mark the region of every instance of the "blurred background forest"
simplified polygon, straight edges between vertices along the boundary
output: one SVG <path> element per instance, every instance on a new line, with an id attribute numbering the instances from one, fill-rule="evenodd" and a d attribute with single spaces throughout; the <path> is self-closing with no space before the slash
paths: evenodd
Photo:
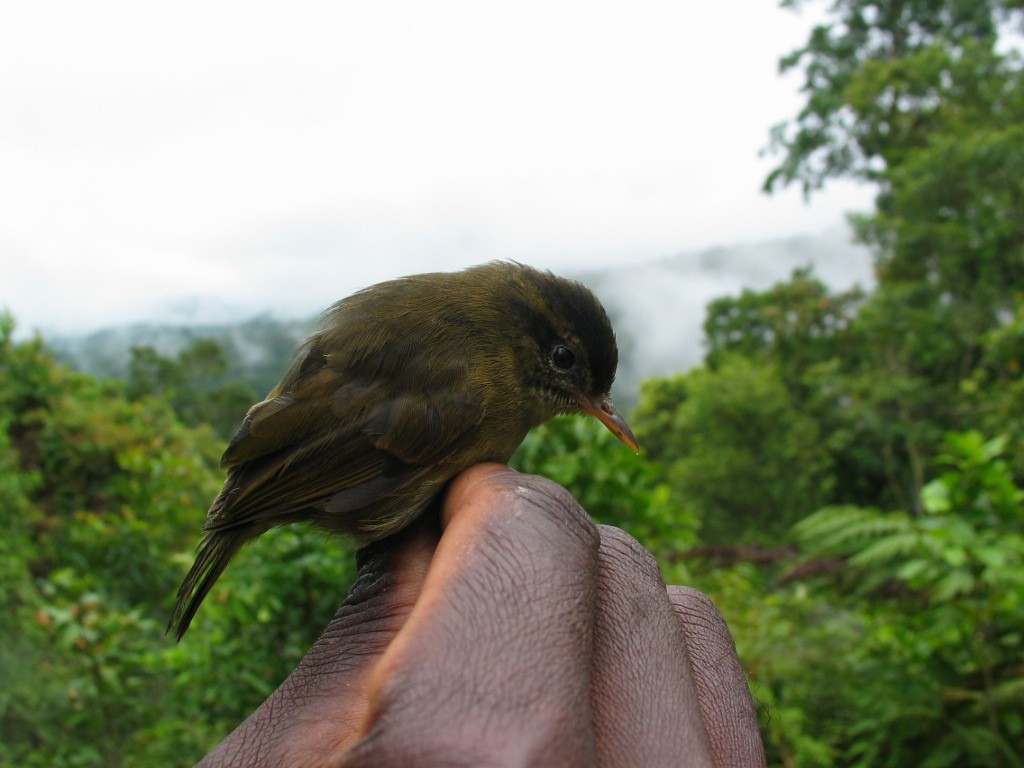
<path id="1" fill-rule="evenodd" d="M 857 239 L 872 250 L 876 282 L 871 288 L 835 292 L 805 268 L 771 288 L 720 297 L 706 308 L 703 363 L 688 371 L 643 381 L 631 419 L 644 451 L 637 459 L 598 426 L 582 420 L 559 420 L 531 434 L 513 464 L 564 483 L 596 519 L 626 528 L 658 556 L 667 582 L 693 584 L 713 598 L 730 624 L 760 712 L 772 766 L 1018 766 L 1024 764 L 1024 131 L 1024 70 L 1020 54 L 1022 0 L 835 0 L 826 21 L 781 66 L 804 76 L 805 108 L 772 132 L 769 150 L 778 161 L 765 190 L 799 184 L 809 196 L 832 179 L 859 179 L 878 188 L 874 211 L 853 218 Z M 45 339 L 16 340 L 11 316 L 0 321 L 0 517 L 0 764 L 13 766 L 190 765 L 234 727 L 282 680 L 332 615 L 353 577 L 354 557 L 347 545 L 298 528 L 263 536 L 233 562 L 181 645 L 162 634 L 174 592 L 191 560 L 201 516 L 219 487 L 218 456 L 246 408 L 275 381 L 293 347 L 294 331 L 275 329 L 274 354 L 261 370 L 246 369 L 231 346 L 201 337 L 176 354 L 137 346 L 114 379 L 82 374 L 57 361 Z"/>

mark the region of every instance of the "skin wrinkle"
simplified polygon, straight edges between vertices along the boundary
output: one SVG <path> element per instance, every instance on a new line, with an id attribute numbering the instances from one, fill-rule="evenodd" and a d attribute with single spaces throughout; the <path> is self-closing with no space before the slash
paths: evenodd
<path id="1" fill-rule="evenodd" d="M 538 555 L 529 548 L 511 548 L 498 531 L 489 535 L 477 554 L 482 578 L 477 582 L 468 582 L 466 594 L 460 594 L 454 607 L 456 614 L 465 616 L 475 627 L 473 634 L 486 644 L 489 636 L 499 643 L 507 640 L 508 628 L 516 626 L 520 634 L 519 645 L 528 648 L 535 644 L 537 634 L 547 628 L 538 626 L 528 620 L 521 621 L 525 614 L 551 614 L 546 605 L 554 599 L 563 614 L 573 615 L 581 608 L 578 599 L 566 604 L 564 595 L 573 593 L 567 590 L 560 596 L 536 595 L 519 587 L 524 584 L 545 583 L 551 580 L 565 583 L 567 575 L 558 563 Z M 463 607 L 479 605 L 481 600 L 492 600 L 501 608 L 496 625 L 489 622 L 480 627 L 474 612 Z M 526 690 L 518 699 L 502 698 L 502 703 L 524 711 L 531 706 L 538 692 Z M 491 695 L 513 681 L 515 670 L 510 669 L 502 680 L 496 681 L 498 685 L 482 692 Z M 556 635 L 562 644 L 576 646 L 571 637 L 575 633 L 567 626 Z"/>
<path id="2" fill-rule="evenodd" d="M 594 656 L 595 675 L 592 688 L 595 705 L 595 730 L 603 764 L 614 766 L 642 766 L 649 768 L 674 765 L 711 766 L 711 744 L 702 722 L 689 703 L 698 696 L 688 660 L 685 636 L 676 620 L 656 561 L 635 539 L 618 529 L 602 526 L 599 569 L 600 585 Z M 660 687 L 667 688 L 667 695 L 657 695 Z"/>
<path id="3" fill-rule="evenodd" d="M 532 546 L 525 546 L 520 542 L 529 542 L 551 531 L 552 523 L 564 523 L 562 516 L 552 518 L 550 505 L 554 504 L 574 518 L 573 525 L 556 528 L 554 533 L 563 534 L 566 530 L 573 531 L 575 540 L 596 551 L 599 542 L 594 527 L 569 494 L 559 487 L 546 483 L 539 495 L 549 500 L 547 505 L 530 493 L 523 494 L 519 474 L 503 469 L 502 474 L 515 484 L 511 491 L 515 496 L 502 498 L 505 504 L 513 504 L 514 514 L 505 514 L 471 541 L 462 556 L 466 560 L 476 557 L 476 564 L 494 581 L 479 584 L 487 592 L 478 596 L 491 601 L 496 591 L 514 601 L 507 612 L 516 615 L 538 601 L 556 599 L 563 603 L 566 595 L 579 595 L 578 583 L 559 595 L 526 595 L 518 587 L 522 584 L 543 583 L 556 574 L 563 581 L 567 581 L 560 558 L 544 558 L 537 556 Z M 529 527 L 531 535 L 524 536 L 505 530 L 512 525 Z M 583 541 L 577 536 L 580 528 L 588 534 Z M 577 572 L 580 582 L 585 581 L 584 572 Z M 574 606 L 570 603 L 566 612 L 571 613 Z M 559 548 L 559 543 L 553 542 L 551 548 Z"/>
<path id="4" fill-rule="evenodd" d="M 695 649 L 699 649 L 706 663 L 713 669 L 719 672 L 735 672 L 735 666 L 730 663 L 730 648 L 733 647 L 731 636 L 724 630 L 725 624 L 711 602 L 698 593 L 692 591 L 685 599 L 673 598 L 673 604 L 680 613 L 685 614 L 690 633 L 691 644 Z M 703 676 L 697 681 L 706 686 L 713 678 L 707 679 Z M 698 605 L 696 609 L 692 604 L 696 598 Z M 712 608 L 716 613 L 710 613 Z"/>
<path id="5" fill-rule="evenodd" d="M 505 508 L 504 517 L 518 517 L 526 515 L 519 502 L 524 500 L 534 508 L 536 516 L 546 521 L 555 521 L 574 534 L 585 533 L 586 543 L 596 551 L 599 544 L 599 537 L 596 528 L 586 513 L 566 489 L 550 481 L 534 482 L 528 486 L 523 483 L 520 474 L 500 464 L 481 464 L 472 471 L 465 473 L 454 481 L 448 492 L 448 500 L 444 507 L 442 523 L 447 527 L 449 510 L 459 509 L 461 498 L 472 496 L 479 486 L 484 486 L 493 498 L 490 503 L 497 507 Z M 552 515 L 552 507 L 557 505 L 558 515 Z M 534 499 L 535 494 L 541 496 L 540 500 Z"/>
<path id="6" fill-rule="evenodd" d="M 517 504 L 517 517 L 525 517 L 524 524 L 530 524 L 541 535 L 551 531 L 552 521 L 559 526 L 552 532 L 558 535 L 569 534 L 595 553 L 600 543 L 595 526 L 569 494 L 559 486 L 546 485 L 537 492 L 517 482 L 513 492 L 532 509 L 520 511 Z M 532 548 L 520 546 L 516 551 L 510 550 L 510 544 L 524 541 L 523 537 L 496 533 L 486 539 L 492 545 L 491 556 L 496 559 L 490 564 L 493 569 L 513 575 L 516 583 L 543 583 L 550 575 L 545 572 L 548 565 L 559 567 L 562 563 L 545 561 L 533 556 Z M 579 583 L 560 593 L 546 592 L 528 597 L 515 590 L 511 592 L 517 603 L 555 602 L 562 608 L 566 621 L 571 624 L 579 606 L 573 603 L 566 604 L 565 596 L 577 596 L 582 600 L 587 591 L 583 588 L 588 577 L 584 571 L 577 571 Z M 551 518 L 550 509 L 553 503 L 567 514 Z M 516 567 L 501 569 L 497 560 L 499 556 L 507 558 L 504 562 Z M 589 627 L 575 629 L 584 629 L 589 633 Z"/>
<path id="7" fill-rule="evenodd" d="M 757 726 L 757 716 L 752 697 L 748 694 L 738 699 L 729 692 L 738 690 L 747 691 L 746 679 L 735 653 L 735 645 L 724 620 L 717 608 L 706 596 L 689 587 L 668 587 L 669 598 L 681 621 L 688 638 L 699 700 L 712 742 L 716 766 L 723 768 L 742 768 L 765 765 L 766 759 Z"/>
<path id="8" fill-rule="evenodd" d="M 586 593 L 584 572 L 571 570 L 566 573 L 562 561 L 539 556 L 533 547 L 521 546 L 521 542 L 532 540 L 521 536 L 509 535 L 503 530 L 488 530 L 478 541 L 483 568 L 498 582 L 498 593 L 511 598 L 503 612 L 508 615 L 510 625 L 525 609 L 549 614 L 556 613 L 545 604 L 554 602 L 569 623 L 585 606 L 581 604 Z M 516 514 L 517 524 L 530 527 L 539 536 L 545 536 L 550 530 L 552 522 L 565 522 L 559 518 L 551 519 L 550 508 L 532 495 L 520 493 L 521 486 L 516 489 L 521 501 L 531 507 Z M 522 584 L 546 584 L 550 578 L 562 582 L 573 581 L 573 576 L 579 576 L 577 583 L 564 590 L 530 595 L 517 587 Z M 567 497 L 560 493 L 540 495 L 568 510 L 579 509 L 575 502 L 567 505 Z M 577 526 L 563 526 L 556 529 L 556 534 L 563 535 L 567 530 L 576 533 Z M 578 518 L 574 523 L 585 522 L 588 528 L 594 529 L 588 518 Z M 489 590 L 481 598 L 492 599 L 495 591 Z M 589 634 L 588 627 L 572 627 L 577 631 L 584 629 Z M 592 544 L 598 544 L 595 536 Z"/>
<path id="9" fill-rule="evenodd" d="M 479 599 L 492 599 L 497 592 L 510 599 L 498 605 L 500 612 L 511 619 L 526 609 L 536 610 L 538 603 L 554 601 L 563 606 L 565 613 L 571 614 L 585 593 L 582 588 L 585 577 L 581 572 L 565 572 L 561 562 L 537 554 L 533 548 L 521 546 L 522 537 L 509 535 L 502 530 L 488 530 L 475 542 L 478 549 L 469 556 L 480 558 L 481 569 L 488 575 L 487 583 L 479 583 Z M 522 584 L 544 583 L 552 577 L 564 582 L 574 581 L 573 576 L 578 577 L 572 585 L 562 593 L 528 594 L 517 588 Z M 540 517 L 544 509 L 532 499 L 525 499 L 526 503 L 537 509 L 537 515 L 528 514 L 516 524 L 532 528 L 539 536 L 550 532 L 551 522 Z"/>
<path id="10" fill-rule="evenodd" d="M 333 674 L 348 667 L 358 667 L 362 657 L 374 656 L 387 646 L 394 635 L 394 614 L 408 613 L 415 599 L 401 599 L 401 590 L 387 583 L 393 579 L 383 578 L 370 578 L 373 586 L 367 588 L 378 590 L 373 594 L 368 594 L 362 590 L 353 590 L 361 594 L 337 614 L 323 635 L 325 643 L 316 643 L 296 672 L 305 678 L 307 683 L 316 684 L 318 680 L 328 681 Z M 386 619 L 374 619 L 373 617 L 384 612 L 374 606 L 386 596 L 388 607 Z M 343 658 L 334 651 L 339 642 L 349 646 L 348 653 Z"/>

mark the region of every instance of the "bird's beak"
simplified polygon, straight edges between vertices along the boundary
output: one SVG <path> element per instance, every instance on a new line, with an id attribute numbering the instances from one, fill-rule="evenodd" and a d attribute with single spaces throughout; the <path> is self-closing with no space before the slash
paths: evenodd
<path id="1" fill-rule="evenodd" d="M 640 453 L 638 443 L 631 429 L 625 420 L 615 409 L 607 397 L 597 401 L 585 395 L 580 395 L 578 400 L 583 410 L 596 418 L 614 434 L 619 440 L 636 453 Z"/>

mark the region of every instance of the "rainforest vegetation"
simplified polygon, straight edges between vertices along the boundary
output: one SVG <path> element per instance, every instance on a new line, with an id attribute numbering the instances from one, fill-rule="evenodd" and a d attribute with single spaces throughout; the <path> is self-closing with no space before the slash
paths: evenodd
<path id="1" fill-rule="evenodd" d="M 767 138 L 777 165 L 764 184 L 768 192 L 796 184 L 810 196 L 833 179 L 857 179 L 878 189 L 874 209 L 853 218 L 857 238 L 872 249 L 877 281 L 870 290 L 831 291 L 807 269 L 764 291 L 719 297 L 706 308 L 704 364 L 670 377 L 647 380 L 631 419 L 645 453 L 638 459 L 592 422 L 564 418 L 533 432 L 514 460 L 516 468 L 548 476 L 567 486 L 596 519 L 628 529 L 659 558 L 667 582 L 691 584 L 709 594 L 729 623 L 760 711 L 770 764 L 780 766 L 1018 766 L 1024 764 L 1024 159 L 1024 67 L 1019 53 L 1022 0 L 836 0 L 803 46 L 782 58 L 782 68 L 802 76 L 804 107 Z M 176 356 L 136 348 L 122 379 L 93 378 L 57 364 L 44 339 L 16 340 L 13 317 L 0 320 L 0 764 L 14 766 L 189 766 L 244 718 L 287 674 L 333 614 L 355 573 L 350 546 L 301 528 L 277 530 L 245 549 L 221 579 L 185 642 L 175 645 L 162 631 L 178 584 L 191 561 L 201 517 L 223 479 L 216 462 L 239 417 L 258 394 L 229 373 L 231 362 L 220 344 L 200 340 Z"/>

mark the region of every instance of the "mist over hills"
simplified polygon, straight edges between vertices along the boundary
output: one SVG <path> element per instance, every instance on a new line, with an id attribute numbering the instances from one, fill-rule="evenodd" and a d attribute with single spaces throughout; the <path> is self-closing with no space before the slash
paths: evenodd
<path id="1" fill-rule="evenodd" d="M 59 359 L 80 370 L 95 376 L 121 378 L 128 376 L 132 347 L 151 347 L 167 357 L 176 355 L 198 339 L 210 338 L 218 341 L 227 351 L 232 363 L 229 375 L 249 383 L 260 393 L 267 393 L 280 379 L 298 344 L 314 327 L 317 316 L 301 319 L 278 319 L 266 314 L 230 322 L 186 324 L 162 324 L 140 323 L 121 325 L 103 329 L 86 334 L 47 337 L 47 341 L 56 352 Z"/>
<path id="2" fill-rule="evenodd" d="M 744 289 L 763 290 L 788 279 L 796 269 L 807 267 L 833 291 L 842 291 L 858 284 L 866 289 L 874 285 L 871 255 L 865 247 L 853 243 L 849 229 L 835 227 L 819 234 L 719 247 L 684 253 L 623 268 L 580 276 L 599 295 L 614 320 L 622 358 L 616 387 L 629 397 L 634 396 L 640 381 L 648 377 L 684 371 L 700 363 L 704 356 L 702 327 L 708 302 L 721 297 L 739 295 Z"/>
<path id="3" fill-rule="evenodd" d="M 641 379 L 685 370 L 699 363 L 703 355 L 701 327 L 707 303 L 714 299 L 739 293 L 745 288 L 762 290 L 787 279 L 795 269 L 808 267 L 834 291 L 858 284 L 868 288 L 873 282 L 870 253 L 864 247 L 853 244 L 848 229 L 834 228 L 819 234 L 704 249 L 640 263 L 581 274 L 568 274 L 590 285 L 601 298 L 612 317 L 619 340 L 621 359 L 616 391 L 625 403 L 634 401 Z M 81 335 L 54 335 L 47 340 L 65 362 L 96 376 L 126 376 L 132 346 L 151 346 L 164 355 L 174 355 L 199 338 L 215 338 L 223 344 L 235 362 L 232 372 L 265 393 L 278 381 L 299 342 L 316 324 L 318 308 L 302 319 L 279 319 L 266 314 L 244 319 L 228 307 L 186 301 L 181 304 L 179 317 L 194 317 L 195 321 L 164 324 L 141 323 L 116 326 Z"/>

